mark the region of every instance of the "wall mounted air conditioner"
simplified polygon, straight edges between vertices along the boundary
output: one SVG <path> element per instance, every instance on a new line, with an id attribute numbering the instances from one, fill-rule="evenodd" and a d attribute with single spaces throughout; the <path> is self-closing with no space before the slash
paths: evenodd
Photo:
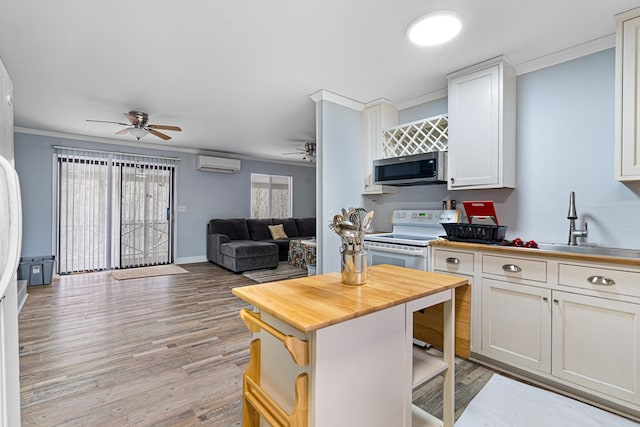
<path id="1" fill-rule="evenodd" d="M 201 155 L 196 155 L 196 166 L 197 170 L 209 172 L 230 173 L 238 172 L 241 167 L 241 161 L 236 159 L 223 158 Z"/>

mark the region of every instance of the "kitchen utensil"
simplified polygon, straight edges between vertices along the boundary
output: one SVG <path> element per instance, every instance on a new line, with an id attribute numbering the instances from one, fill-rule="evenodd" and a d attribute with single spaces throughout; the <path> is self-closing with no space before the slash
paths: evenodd
<path id="1" fill-rule="evenodd" d="M 343 241 L 346 245 L 352 249 L 355 243 L 354 242 L 357 232 L 355 226 L 349 221 L 343 221 L 339 222 L 340 232 L 340 236 L 342 237 Z"/>
<path id="2" fill-rule="evenodd" d="M 345 219 L 343 215 L 337 214 L 335 215 L 334 215 L 332 224 L 330 224 L 330 228 L 339 235 L 340 235 L 340 222 L 344 221 Z"/>
<path id="3" fill-rule="evenodd" d="M 356 230 L 357 228 L 353 222 L 347 220 L 343 220 L 339 222 L 341 229 L 343 229 Z"/>
<path id="4" fill-rule="evenodd" d="M 361 228 L 363 231 L 367 230 L 369 227 L 374 215 L 374 211 L 369 211 L 365 216 L 362 221 Z"/>
<path id="5" fill-rule="evenodd" d="M 366 283 L 366 277 L 367 261 L 369 256 L 364 244 L 364 234 L 370 229 L 370 225 L 374 214 L 373 211 L 369 212 L 363 208 L 352 208 L 348 211 L 342 207 L 341 213 L 334 216 L 329 226 L 341 239 L 342 243 L 340 249 L 342 261 L 342 282 L 346 284 L 360 285 Z"/>

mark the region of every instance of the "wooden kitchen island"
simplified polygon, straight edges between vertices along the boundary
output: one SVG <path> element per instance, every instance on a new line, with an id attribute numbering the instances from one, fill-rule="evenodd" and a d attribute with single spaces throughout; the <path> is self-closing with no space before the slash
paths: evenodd
<path id="1" fill-rule="evenodd" d="M 251 358 L 244 377 L 243 392 L 243 426 L 283 425 L 321 427 L 356 426 L 376 427 L 430 425 L 453 426 L 454 402 L 454 289 L 468 284 L 467 279 L 388 265 L 377 265 L 369 268 L 367 284 L 357 286 L 342 284 L 340 272 L 232 289 L 233 294 L 254 306 L 255 311 L 242 310 L 240 315 L 255 336 L 250 346 Z M 440 359 L 413 348 L 413 312 L 444 302 L 444 356 Z M 445 373 L 443 423 L 411 404 L 412 389 L 443 372 Z"/>

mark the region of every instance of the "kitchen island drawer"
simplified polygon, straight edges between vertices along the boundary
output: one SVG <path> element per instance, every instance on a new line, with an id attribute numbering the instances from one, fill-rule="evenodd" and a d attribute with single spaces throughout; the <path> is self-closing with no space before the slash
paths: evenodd
<path id="1" fill-rule="evenodd" d="M 434 249 L 433 256 L 433 269 L 438 270 L 454 272 L 465 272 L 473 274 L 474 270 L 474 253 L 448 250 Z"/>
<path id="2" fill-rule="evenodd" d="M 540 282 L 547 282 L 547 262 L 543 261 L 519 258 L 488 255 L 483 255 L 482 260 L 482 273 L 491 274 L 516 279 L 522 279 Z"/>
<path id="3" fill-rule="evenodd" d="M 563 263 L 559 263 L 559 286 L 566 286 L 575 287 L 607 293 L 640 297 L 640 271 L 614 269 L 592 266 L 585 266 Z"/>

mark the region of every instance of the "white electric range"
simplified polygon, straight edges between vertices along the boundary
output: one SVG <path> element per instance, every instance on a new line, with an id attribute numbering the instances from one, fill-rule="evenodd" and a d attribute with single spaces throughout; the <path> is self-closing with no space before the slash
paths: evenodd
<path id="1" fill-rule="evenodd" d="M 446 233 L 440 223 L 452 223 L 459 222 L 460 211 L 454 210 L 394 210 L 391 222 L 393 226 L 391 233 L 370 234 L 365 236 L 366 247 L 370 252 L 372 265 L 383 264 L 391 264 L 426 271 L 430 271 L 430 249 L 429 242 Z"/>

